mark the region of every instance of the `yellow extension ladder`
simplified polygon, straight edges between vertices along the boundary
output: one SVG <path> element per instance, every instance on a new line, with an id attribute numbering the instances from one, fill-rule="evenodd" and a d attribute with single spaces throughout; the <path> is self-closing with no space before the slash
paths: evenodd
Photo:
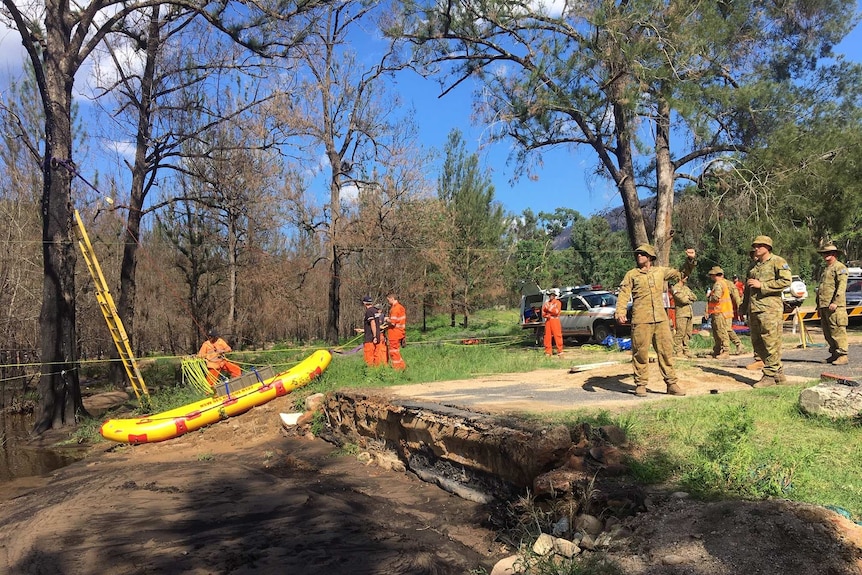
<path id="1" fill-rule="evenodd" d="M 78 244 L 94 282 L 96 297 L 134 392 L 139 402 L 141 401 L 141 390 L 148 399 L 149 394 L 132 351 L 129 339 L 121 320 L 89 238 L 78 211 L 74 210 L 75 224 L 74 230 L 78 237 Z"/>

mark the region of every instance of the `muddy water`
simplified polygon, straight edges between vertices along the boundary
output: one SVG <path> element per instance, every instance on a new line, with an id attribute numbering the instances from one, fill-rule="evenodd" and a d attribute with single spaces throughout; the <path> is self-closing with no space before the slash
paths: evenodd
<path id="1" fill-rule="evenodd" d="M 36 445 L 29 441 L 29 432 L 34 424 L 33 415 L 8 414 L 0 412 L 0 484 L 16 479 L 43 475 L 57 469 L 70 464 L 82 457 L 83 453 L 80 449 L 72 448 L 58 448 L 50 449 Z"/>

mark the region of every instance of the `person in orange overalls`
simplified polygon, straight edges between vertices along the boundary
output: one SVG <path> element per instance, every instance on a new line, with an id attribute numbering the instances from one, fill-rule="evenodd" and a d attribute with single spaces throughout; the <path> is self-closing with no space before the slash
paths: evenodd
<path id="1" fill-rule="evenodd" d="M 559 318 L 561 311 L 561 302 L 558 298 L 560 293 L 558 288 L 554 288 L 549 291 L 549 299 L 542 307 L 542 315 L 545 320 L 544 335 L 544 341 L 545 355 L 549 357 L 553 356 L 552 341 L 556 344 L 558 357 L 563 355 L 563 343 L 561 322 Z"/>
<path id="2" fill-rule="evenodd" d="M 202 345 L 197 356 L 205 359 L 208 371 L 208 375 L 207 379 L 210 386 L 214 388 L 218 381 L 219 376 L 222 372 L 226 372 L 233 378 L 241 376 L 241 368 L 237 365 L 225 359 L 224 354 L 232 351 L 232 348 L 220 337 L 217 330 L 214 328 L 209 330 L 207 334 L 208 338 Z"/>
<path id="3" fill-rule="evenodd" d="M 389 315 L 384 318 L 384 322 L 388 325 L 387 332 L 389 358 L 392 368 L 396 370 L 402 370 L 406 369 L 406 365 L 401 355 L 400 349 L 404 343 L 406 326 L 406 311 L 404 307 L 398 300 L 394 293 L 387 294 L 387 300 L 390 306 Z"/>
<path id="4" fill-rule="evenodd" d="M 363 353 L 365 363 L 369 366 L 373 367 L 382 365 L 386 365 L 386 353 L 385 346 L 381 324 L 381 317 L 380 310 L 373 305 L 373 300 L 370 296 L 366 296 L 361 299 L 365 309 L 363 324 L 363 328 L 356 328 L 356 333 L 364 333 Z"/>

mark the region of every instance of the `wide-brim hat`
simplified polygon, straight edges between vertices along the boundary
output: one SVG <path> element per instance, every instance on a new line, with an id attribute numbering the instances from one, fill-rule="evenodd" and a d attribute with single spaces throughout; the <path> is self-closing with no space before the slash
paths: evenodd
<path id="1" fill-rule="evenodd" d="M 707 275 L 710 276 L 719 275 L 723 275 L 724 273 L 722 268 L 718 266 L 714 266 L 708 271 Z"/>
<path id="2" fill-rule="evenodd" d="M 655 247 L 651 245 L 647 244 L 642 244 L 637 246 L 635 250 L 635 254 L 639 253 L 643 253 L 647 255 L 653 259 L 657 259 L 657 253 Z"/>
<path id="3" fill-rule="evenodd" d="M 771 237 L 764 235 L 756 236 L 752 242 L 752 248 L 756 245 L 764 245 L 770 247 L 768 248 L 773 248 L 773 243 Z"/>
<path id="4" fill-rule="evenodd" d="M 841 253 L 842 249 L 841 251 L 837 246 L 831 243 L 817 250 L 817 252 L 823 254 L 832 252 Z"/>

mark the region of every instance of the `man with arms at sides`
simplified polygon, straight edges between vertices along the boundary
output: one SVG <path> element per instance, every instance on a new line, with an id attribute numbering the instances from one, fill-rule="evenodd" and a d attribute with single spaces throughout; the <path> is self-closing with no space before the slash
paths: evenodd
<path id="1" fill-rule="evenodd" d="M 769 236 L 761 235 L 753 239 L 754 263 L 748 271 L 743 309 L 747 309 L 752 342 L 755 354 L 763 363 L 762 378 L 752 386 L 758 389 L 786 382 L 781 361 L 781 350 L 783 331 L 783 314 L 784 306 L 781 295 L 784 289 L 790 286 L 792 279 L 790 267 L 784 259 L 773 254 L 773 241 Z"/>
<path id="2" fill-rule="evenodd" d="M 835 365 L 844 365 L 848 363 L 848 346 L 847 333 L 848 317 L 846 307 L 846 290 L 848 279 L 848 267 L 837 259 L 839 252 L 838 248 L 832 243 L 818 250 L 827 265 L 822 272 L 817 292 L 817 306 L 821 320 L 821 325 L 824 337 L 829 346 L 830 356 L 826 361 Z"/>
<path id="3" fill-rule="evenodd" d="M 392 368 L 399 371 L 406 369 L 406 365 L 401 355 L 400 349 L 403 345 L 406 333 L 406 311 L 404 307 L 398 300 L 395 293 L 388 293 L 387 300 L 390 306 L 389 311 L 389 315 L 383 319 L 388 326 L 387 333 L 389 358 Z"/>
<path id="4" fill-rule="evenodd" d="M 682 277 L 689 277 L 694 268 L 696 254 L 693 248 L 686 249 L 687 258 L 682 271 L 668 267 L 652 265 L 657 258 L 655 247 L 643 243 L 635 249 L 635 256 L 637 267 L 627 272 L 620 284 L 616 312 L 617 321 L 621 324 L 627 323 L 627 303 L 632 299 L 632 318 L 631 322 L 632 356 L 636 389 L 634 394 L 644 398 L 649 380 L 648 366 L 650 342 L 655 349 L 661 374 L 666 385 L 668 394 L 681 396 L 686 395 L 678 383 L 673 361 L 673 342 L 670 330 L 670 323 L 664 305 L 665 282 L 679 282 Z"/>

